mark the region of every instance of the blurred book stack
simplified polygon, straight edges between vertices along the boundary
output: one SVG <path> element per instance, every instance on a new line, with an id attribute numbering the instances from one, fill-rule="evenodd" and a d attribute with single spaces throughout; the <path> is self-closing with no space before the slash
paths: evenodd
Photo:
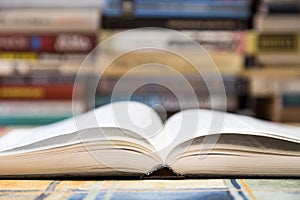
<path id="1" fill-rule="evenodd" d="M 250 69 L 244 74 L 250 79 L 250 94 L 255 100 L 255 104 L 254 108 L 257 116 L 262 118 L 280 122 L 300 122 L 300 62 L 300 2 L 296 0 L 264 0 L 259 3 L 258 11 L 254 18 L 254 30 L 249 32 L 247 36 L 247 67 Z"/>
<path id="2" fill-rule="evenodd" d="M 104 5 L 105 7 L 103 15 L 103 27 L 111 29 L 124 29 L 142 27 L 160 27 L 174 29 L 223 30 L 247 29 L 249 24 L 251 13 L 251 0 L 200 0 L 202 1 L 194 0 L 163 0 L 159 1 L 147 0 L 106 0 Z"/>
<path id="3" fill-rule="evenodd" d="M 166 117 L 182 109 L 195 108 L 210 108 L 250 114 L 254 113 L 258 117 L 274 121 L 291 123 L 300 122 L 300 59 L 300 2 L 295 0 L 166 0 L 88 0 L 84 1 L 76 0 L 28 0 L 0 0 L 0 125 L 44 124 L 60 120 L 94 107 L 121 100 L 133 100 L 147 104 Z M 99 63 L 109 63 L 106 69 L 101 68 Z M 99 43 L 103 42 L 98 50 L 93 50 Z M 120 32 L 124 32 L 123 38 L 118 36 Z M 146 48 L 159 45 L 157 49 Z M 77 81 L 75 94 L 72 92 Z M 185 85 L 183 80 L 188 81 L 189 86 Z M 80 68 L 80 80 L 77 73 Z M 223 88 L 226 95 L 224 100 Z"/>
<path id="4" fill-rule="evenodd" d="M 126 100 L 126 94 L 131 91 L 137 86 L 141 86 L 141 79 L 145 82 L 149 81 L 164 82 L 165 86 L 175 86 L 177 91 L 172 91 L 168 88 L 153 83 L 137 88 L 130 99 L 140 101 L 154 107 L 161 104 L 167 112 L 171 114 L 181 109 L 200 107 L 201 108 L 211 108 L 212 104 L 208 86 L 214 90 L 214 108 L 220 110 L 226 109 L 233 112 L 237 111 L 247 91 L 247 82 L 240 78 L 240 74 L 244 71 L 244 61 L 246 46 L 247 29 L 251 27 L 252 5 L 252 0 L 227 0 L 199 1 L 193 0 L 183 1 L 177 0 L 173 1 L 169 0 L 156 1 L 144 0 L 106 0 L 104 5 L 101 36 L 101 40 L 109 43 L 100 58 L 109 60 L 117 56 L 101 78 L 96 95 L 96 107 L 114 100 Z M 153 64 L 145 67 L 140 71 L 132 72 L 133 68 L 148 63 L 158 63 L 172 68 L 182 75 L 189 81 L 197 96 L 197 102 L 192 101 L 188 89 L 177 82 L 175 78 L 167 72 Z M 223 80 L 227 97 L 225 102 L 221 97 L 222 93 L 218 91 L 219 87 L 214 68 L 218 69 Z M 197 65 L 200 66 L 200 74 L 194 67 L 183 55 L 176 55 L 166 50 L 184 51 L 187 56 L 198 59 Z M 144 27 L 157 27 L 177 29 L 184 36 L 180 37 L 175 33 L 161 29 L 140 29 Z M 118 33 L 132 28 L 139 28 L 130 31 L 130 37 L 118 37 Z M 162 50 L 142 48 L 156 43 L 160 44 Z M 203 48 L 200 52 L 193 44 L 192 40 Z M 121 77 L 126 75 L 121 83 L 117 84 Z M 185 96 L 178 102 L 177 96 Z M 127 51 L 129 52 L 119 57 L 120 53 Z"/>
<path id="5" fill-rule="evenodd" d="M 0 1 L 0 87 L 0 125 L 32 125 L 49 123 L 63 119 L 71 116 L 75 113 L 80 113 L 86 110 L 86 101 L 84 98 L 84 82 L 76 91 L 76 98 L 73 102 L 73 111 L 72 108 L 72 94 L 76 73 L 85 57 L 97 44 L 98 31 L 100 14 L 100 9 L 91 7 L 89 3 L 95 4 L 97 1 L 88 1 L 84 3 L 77 1 L 38 1 L 33 0 L 29 1 L 13 0 L 15 1 Z M 87 68 L 87 77 L 90 72 Z M 90 60 L 91 64 L 95 61 Z"/>

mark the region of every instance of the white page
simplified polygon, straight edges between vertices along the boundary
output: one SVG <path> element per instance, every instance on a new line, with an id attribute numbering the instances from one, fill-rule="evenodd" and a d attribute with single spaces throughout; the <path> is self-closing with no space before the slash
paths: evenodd
<path id="1" fill-rule="evenodd" d="M 257 133 L 258 135 L 280 137 L 278 138 L 283 138 L 300 141 L 300 128 L 293 127 L 276 123 L 261 120 L 246 116 L 235 114 L 200 109 L 198 110 L 189 110 L 178 113 L 166 123 L 166 128 L 168 129 L 169 137 L 175 137 L 171 132 L 178 132 L 181 125 L 186 132 L 193 132 L 188 134 L 181 134 L 183 139 L 190 139 L 191 137 L 200 136 L 208 134 L 221 133 L 237 133 L 246 134 Z M 192 129 L 194 128 L 189 121 L 192 121 L 199 120 L 199 125 L 197 129 Z M 182 122 L 182 118 L 186 119 L 186 121 Z M 221 120 L 219 121 L 212 121 L 214 120 Z"/>
<path id="2" fill-rule="evenodd" d="M 57 136 L 71 133 L 88 128 L 103 127 L 117 127 L 127 129 L 142 135 L 145 138 L 149 137 L 162 127 L 162 123 L 157 113 L 151 108 L 143 104 L 136 102 L 117 102 L 115 103 L 109 104 L 96 109 L 83 114 L 76 117 L 52 124 L 30 129 L 18 129 L 10 132 L 0 138 L 0 151 L 7 150 L 23 146 L 46 139 Z"/>
<path id="3" fill-rule="evenodd" d="M 300 142 L 300 128 L 292 127 L 275 123 L 260 120 L 246 116 L 209 110 L 200 109 L 198 110 L 186 110 L 176 114 L 167 121 L 163 130 L 163 134 L 158 135 L 155 139 L 157 141 L 165 141 L 158 144 L 160 145 L 156 147 L 160 152 L 160 154 L 164 160 L 168 153 L 177 145 L 183 142 L 196 137 L 219 133 L 232 133 L 249 134 L 274 137 L 281 139 L 285 139 Z M 218 137 L 216 134 L 215 142 L 217 142 Z"/>

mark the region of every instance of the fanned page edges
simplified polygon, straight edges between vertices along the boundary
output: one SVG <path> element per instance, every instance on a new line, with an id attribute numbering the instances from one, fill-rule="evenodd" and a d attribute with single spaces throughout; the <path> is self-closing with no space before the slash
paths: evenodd
<path id="1" fill-rule="evenodd" d="M 61 164 L 55 162 L 52 170 L 50 166 L 45 166 L 44 171 L 40 169 L 25 173 L 28 168 L 24 167 L 27 161 L 38 160 L 39 163 L 43 163 L 43 158 L 55 154 L 55 151 L 62 152 L 67 152 L 67 154 L 61 156 L 58 160 L 64 159 L 68 164 L 69 149 L 75 149 L 79 147 L 75 144 L 69 145 L 62 148 L 52 148 L 46 147 L 39 158 L 30 157 L 26 158 L 28 154 L 17 153 L 16 156 L 23 159 L 24 163 L 19 172 L 2 174 L 1 178 L 16 176 L 19 173 L 19 177 L 59 177 L 63 176 L 70 177 L 81 177 L 93 176 L 98 177 L 111 176 L 112 178 L 117 176 L 136 177 L 143 179 L 180 179 L 186 177 L 204 177 L 233 176 L 241 176 L 245 175 L 254 176 L 299 176 L 300 170 L 297 166 L 300 166 L 300 147 L 298 143 L 267 137 L 261 136 L 234 134 L 221 134 L 218 142 L 212 151 L 208 153 L 207 157 L 202 160 L 199 157 L 201 154 L 199 146 L 203 143 L 204 136 L 196 138 L 192 141 L 187 141 L 175 147 L 168 157 L 167 164 L 160 164 L 163 162 L 158 160 L 150 165 L 146 162 L 149 158 L 143 160 L 143 154 L 148 152 L 134 152 L 142 155 L 134 158 L 130 152 L 126 150 L 130 147 L 129 142 L 134 140 L 128 137 L 119 144 L 113 140 L 107 141 L 115 144 L 116 151 L 107 154 L 108 158 L 117 162 L 120 165 L 115 169 L 103 167 L 97 160 L 90 158 L 86 158 L 92 156 L 87 152 L 88 148 L 81 146 L 78 152 L 86 152 L 85 154 L 73 155 L 69 166 L 60 172 Z M 85 134 L 91 134 L 90 141 L 85 142 L 95 142 L 97 149 L 103 145 L 95 141 L 93 134 L 98 134 L 97 129 L 89 129 Z M 261 164 L 257 166 L 253 165 L 253 156 L 262 157 Z M 132 159 L 120 164 L 123 152 Z M 0 165 L 1 171 L 3 173 L 3 166 L 5 169 L 5 157 L 0 160 L 4 162 Z M 112 135 L 117 129 L 113 128 L 106 128 Z M 12 166 L 21 166 L 19 162 L 7 166 L 8 168 Z M 143 141 L 143 147 L 148 144 L 151 149 L 151 145 L 147 141 Z M 138 169 L 138 165 L 145 167 L 142 171 Z M 244 162 L 237 162 L 236 158 L 241 158 Z M 223 162 L 229 159 L 233 161 L 226 164 Z M 127 148 L 122 147 L 124 141 L 126 141 Z M 76 163 L 76 159 L 85 158 L 78 163 Z M 268 163 L 268 158 L 272 158 L 274 162 Z M 86 168 L 82 167 L 87 163 L 91 165 Z M 59 141 L 59 137 L 51 139 L 54 141 Z M 276 162 L 282 165 L 276 169 Z M 29 165 L 29 171 L 35 166 Z M 241 169 L 244 163 L 247 167 Z M 95 149 L 91 146 L 90 150 L 94 151 Z M 13 157 L 13 161 L 18 161 L 15 157 Z M 288 162 L 290 158 L 293 158 L 292 162 Z M 49 140 L 44 142 L 49 145 Z M 47 158 L 44 162 L 50 162 Z M 37 150 L 34 154 L 40 153 Z M 77 166 L 80 170 L 76 171 Z M 130 162 L 132 169 L 128 164 Z M 275 171 L 271 172 L 274 167 Z M 198 161 L 195 165 L 195 161 Z"/>
<path id="2" fill-rule="evenodd" d="M 300 176 L 300 144 L 296 142 L 286 141 L 270 137 L 250 135 L 234 134 L 221 134 L 218 143 L 211 149 L 200 148 L 202 143 L 203 143 L 204 137 L 199 137 L 192 141 L 187 141 L 174 148 L 169 155 L 166 162 L 168 166 L 178 173 L 183 175 L 186 177 L 206 176 L 210 177 L 227 176 L 241 176 L 246 175 L 255 177 L 256 176 Z"/>
<path id="3" fill-rule="evenodd" d="M 270 176 L 283 177 L 300 176 L 300 167 L 297 163 L 300 164 L 300 147 L 299 143 L 279 139 L 270 137 L 254 135 L 231 134 L 227 133 L 225 134 L 219 134 L 219 139 L 217 144 L 211 149 L 200 148 L 206 138 L 203 136 L 198 137 L 182 143 L 175 147 L 169 154 L 166 161 L 166 164 L 158 165 L 146 174 L 142 175 L 141 179 L 178 179 L 189 178 L 212 177 L 218 178 L 219 177 L 241 177 L 245 176 L 252 177 L 265 177 Z M 287 157 L 297 158 L 298 162 L 293 164 L 299 167 L 293 174 L 286 173 L 285 169 L 289 167 L 280 169 L 284 171 L 276 171 L 276 173 L 272 172 L 273 165 L 270 166 L 266 158 L 265 162 L 260 163 L 271 171 L 263 173 L 255 172 L 256 173 L 251 172 L 251 157 L 260 157 L 261 155 L 263 158 L 270 157 L 274 157 L 279 156 L 277 161 L 281 162 L 280 158 Z M 221 164 L 222 159 L 218 158 L 214 158 L 216 162 L 212 162 L 213 165 L 201 169 L 201 162 L 205 163 L 205 156 L 215 156 L 216 155 L 221 155 L 225 160 L 231 156 L 242 157 L 246 157 L 247 164 L 250 168 L 245 168 L 244 171 L 239 171 L 239 162 L 232 162 L 230 167 L 228 166 L 220 170 L 214 165 Z M 180 167 L 176 166 L 176 162 L 189 156 L 192 159 L 203 160 L 199 162 L 196 170 L 189 174 L 189 165 L 194 164 L 191 162 L 182 162 L 185 171 L 180 170 Z M 236 167 L 237 171 L 229 170 Z M 259 171 L 262 168 L 258 168 Z M 211 137 L 212 135 L 206 137 Z"/>
<path id="4" fill-rule="evenodd" d="M 132 131 L 116 127 L 96 127 L 94 128 L 90 128 L 71 133 L 60 135 L 45 139 L 26 145 L 3 151 L 0 151 L 0 155 L 11 154 L 17 154 L 21 152 L 27 152 L 39 150 L 43 150 L 52 149 L 58 147 L 68 146 L 73 144 L 80 143 L 89 142 L 97 140 L 104 140 L 108 141 L 112 138 L 121 138 L 125 141 L 132 140 L 140 144 L 147 145 L 147 147 L 154 150 L 151 144 L 145 139 L 136 133 Z"/>
<path id="5" fill-rule="evenodd" d="M 205 136 L 201 136 L 181 143 L 175 147 L 173 149 L 169 154 L 166 160 L 166 164 L 170 166 L 174 160 L 192 149 L 197 151 L 197 153 L 199 156 L 205 156 L 205 154 L 213 153 L 217 148 L 223 147 L 223 151 L 225 146 L 230 150 L 243 151 L 251 153 L 259 152 L 261 153 L 273 155 L 289 155 L 300 156 L 300 142 L 289 141 L 271 137 L 267 136 L 255 135 L 250 135 L 235 133 L 224 133 L 222 134 L 215 134 Z M 211 149 L 207 149 L 204 143 L 204 141 L 210 137 L 214 137 L 214 135 L 219 135 L 218 142 L 215 144 L 209 144 L 210 140 L 206 140 L 208 147 L 212 147 Z"/>
<path id="6" fill-rule="evenodd" d="M 39 175 L 72 174 L 77 175 L 81 173 L 83 177 L 87 174 L 117 174 L 122 172 L 136 174 L 141 174 L 146 173 L 153 167 L 162 163 L 162 161 L 159 157 L 150 143 L 146 140 L 139 137 L 133 132 L 118 128 L 109 128 L 98 128 L 83 130 L 80 134 L 85 139 L 81 140 L 78 133 L 62 135 L 58 136 L 34 143 L 24 147 L 11 150 L 0 154 L 0 176 L 19 175 L 30 176 Z M 102 135 L 104 131 L 107 135 Z M 66 138 L 68 141 L 64 142 Z M 64 162 L 59 161 L 64 160 Z"/>

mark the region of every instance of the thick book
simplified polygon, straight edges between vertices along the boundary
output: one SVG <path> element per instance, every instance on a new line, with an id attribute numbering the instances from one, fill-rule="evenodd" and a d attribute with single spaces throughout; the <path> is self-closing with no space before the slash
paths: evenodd
<path id="1" fill-rule="evenodd" d="M 299 14 L 300 12 L 300 5 L 299 1 L 295 0 L 290 0 L 288 1 L 284 0 L 282 1 L 278 0 L 274 1 L 266 0 L 261 1 L 260 12 L 268 14 L 292 14 L 290 13 Z"/>
<path id="2" fill-rule="evenodd" d="M 274 97 L 266 97 L 257 99 L 255 108 L 256 116 L 262 119 L 265 119 L 270 120 L 275 122 L 288 123 L 296 123 L 300 121 L 300 109 L 299 105 L 295 105 L 294 102 L 288 102 L 292 104 L 288 105 L 287 106 L 286 98 L 289 96 L 285 95 L 280 95 L 280 94 Z"/>
<path id="3" fill-rule="evenodd" d="M 55 0 L 56 1 L 50 0 L 42 0 L 44 1 L 36 0 L 30 0 L 26 1 L 22 0 L 1 0 L 0 3 L 0 7 L 3 8 L 101 8 L 102 4 L 101 1 L 97 0 L 84 0 L 86 1 L 78 0 L 65 0 L 61 1 Z"/>
<path id="4" fill-rule="evenodd" d="M 76 73 L 77 73 L 81 65 L 80 58 L 76 56 L 66 56 L 66 60 L 63 60 L 64 55 L 60 58 L 45 58 L 37 59 L 33 58 L 27 59 L 13 59 L 14 57 L 3 59 L 5 58 L 1 58 L 1 52 L 0 54 L 0 68 L 1 66 L 0 75 L 0 83 L 7 84 L 26 84 L 31 83 L 38 84 L 42 82 L 42 84 L 49 83 L 49 84 L 54 83 L 67 84 L 74 83 Z M 84 61 L 89 64 L 82 70 L 82 74 L 84 74 L 84 76 L 88 76 L 94 73 L 94 69 L 93 58 L 87 59 Z M 26 80 L 20 76 L 29 77 L 35 77 Z M 45 79 L 46 74 L 52 77 L 46 78 Z M 70 79 L 71 76 L 74 76 L 73 80 Z M 5 55 L 8 57 L 13 55 Z M 52 78 L 55 76 L 57 78 Z M 34 82 L 29 82 L 32 80 Z M 73 57 L 73 60 L 70 59 Z"/>
<path id="5" fill-rule="evenodd" d="M 253 20 L 255 29 L 259 32 L 266 33 L 288 33 L 299 32 L 300 28 L 299 19 L 299 14 L 277 14 L 269 15 L 261 14 L 257 14 L 254 18 Z"/>
<path id="6" fill-rule="evenodd" d="M 69 85 L 74 85 L 74 81 L 76 80 L 76 75 L 69 75 L 50 73 L 41 73 L 37 74 L 33 73 L 30 73 L 26 75 L 14 74 L 7 76 L 0 76 L 0 85 L 50 85 L 54 84 Z"/>
<path id="7" fill-rule="evenodd" d="M 86 108 L 83 100 L 74 100 L 73 102 L 70 100 L 38 100 L 40 101 L 34 100 L 15 101 L 9 100 L 1 100 L 0 103 L 0 116 L 4 117 L 5 116 L 39 116 L 44 115 L 49 116 L 66 115 L 71 116 L 73 113 L 76 114 L 84 112 Z"/>
<path id="8" fill-rule="evenodd" d="M 87 54 L 88 53 L 62 53 L 64 52 L 58 53 L 37 52 L 35 51 L 24 51 L 20 52 L 12 51 L 0 51 L 0 58 L 3 60 L 24 60 L 43 61 L 55 61 L 59 62 L 60 61 L 76 63 L 80 62 L 80 63 L 86 58 Z"/>
<path id="9" fill-rule="evenodd" d="M 264 97 L 277 96 L 281 94 L 287 93 L 291 94 L 300 93 L 300 88 L 298 87 L 300 83 L 299 77 L 300 71 L 299 73 L 298 67 L 286 67 L 284 66 L 276 68 L 274 66 L 266 67 L 262 69 L 250 69 L 246 71 L 242 74 L 249 82 L 248 86 L 250 95 L 254 97 Z"/>
<path id="10" fill-rule="evenodd" d="M 180 30 L 245 30 L 249 28 L 249 19 L 219 18 L 210 18 L 212 19 L 204 18 L 199 19 L 191 18 L 187 18 L 189 19 L 183 18 L 133 18 L 113 17 L 109 17 L 103 16 L 102 23 L 102 28 L 107 29 L 125 29 L 145 27 L 159 27 Z"/>
<path id="11" fill-rule="evenodd" d="M 178 38 L 178 33 L 152 28 L 148 28 L 146 29 L 139 29 L 131 30 L 127 37 L 112 37 L 116 34 L 126 31 L 121 29 L 119 30 L 102 30 L 101 35 L 101 41 L 109 40 L 109 44 L 106 51 L 113 52 L 121 52 L 125 50 L 129 50 L 134 48 L 138 48 L 140 44 L 135 43 L 136 38 L 141 38 L 139 43 L 141 43 L 146 46 L 153 44 L 153 40 L 154 41 L 161 43 L 162 47 L 165 48 L 184 49 L 185 51 L 192 52 L 196 50 L 192 44 L 191 46 L 191 40 L 184 36 L 188 36 L 204 47 L 207 51 L 220 52 L 244 53 L 245 49 L 245 41 L 247 38 L 248 32 L 242 31 L 203 31 L 199 30 L 179 31 L 183 36 Z M 147 37 L 144 35 L 147 34 Z"/>
<path id="12" fill-rule="evenodd" d="M 164 125 L 153 109 L 137 102 L 117 102 L 99 108 L 95 110 L 61 122 L 50 125 L 29 129 L 22 129 L 11 131 L 0 138 L 0 177 L 54 177 L 87 176 L 91 175 L 98 176 L 117 176 L 126 175 L 145 178 L 177 177 L 230 176 L 300 176 L 300 129 L 254 119 L 249 117 L 214 111 L 197 109 L 181 111 L 167 120 Z"/>
<path id="13" fill-rule="evenodd" d="M 10 32 L 23 32 L 21 33 L 30 32 L 39 33 L 44 32 L 48 33 L 53 32 L 93 32 L 98 30 L 99 26 L 100 14 L 100 10 L 96 8 L 77 8 L 71 9 L 55 8 L 51 8 L 29 9 L 24 8 L 22 9 L 14 9 L 0 10 L 0 31 L 5 33 Z"/>
<path id="14" fill-rule="evenodd" d="M 164 112 L 171 113 L 177 112 L 182 109 L 203 108 L 207 109 L 211 108 L 212 104 L 211 97 L 205 93 L 200 93 L 195 101 L 191 101 L 191 99 L 188 92 L 184 93 L 183 91 L 181 94 L 183 97 L 180 102 L 178 100 L 175 95 L 169 92 L 151 93 L 147 93 L 137 92 L 130 97 L 130 100 L 140 102 L 155 108 L 158 105 L 161 105 L 164 109 L 162 115 L 161 113 L 161 118 L 164 118 L 165 114 Z M 240 96 L 234 95 L 226 95 L 226 102 L 221 94 L 215 94 L 213 102 L 216 110 L 222 110 L 226 109 L 228 111 L 236 111 L 238 108 L 238 97 Z M 117 101 L 128 100 L 127 93 L 120 93 L 117 95 L 112 96 L 111 94 L 106 94 L 99 93 L 101 94 L 96 94 L 95 99 L 95 106 L 97 107 L 113 102 Z M 160 113 L 163 109 L 159 106 L 155 110 Z"/>
<path id="15" fill-rule="evenodd" d="M 83 113 L 86 109 L 86 103 L 82 100 L 74 100 L 73 102 L 70 100 L 25 100 L 21 101 L 15 100 L 0 100 L 0 126 L 23 125 L 38 125 L 47 124 L 59 121 L 70 117 L 74 114 Z"/>
<path id="16" fill-rule="evenodd" d="M 97 35 L 94 33 L 77 33 L 68 32 L 64 33 L 48 34 L 14 33 L 0 33 L 0 52 L 11 51 L 21 52 L 24 51 L 42 52 L 57 53 L 84 53 L 88 54 L 97 44 Z"/>
<path id="17" fill-rule="evenodd" d="M 59 100 L 57 99 L 64 100 L 62 99 L 68 100 L 72 100 L 73 92 L 73 84 L 65 85 L 67 84 L 51 84 L 45 85 L 47 84 L 41 85 L 43 84 L 37 85 L 32 85 L 26 84 L 28 85 L 12 84 L 8 84 L 6 85 L 0 85 L 0 100 L 26 100 L 24 99 L 31 100 L 40 100 L 44 99 L 48 100 L 52 99 L 53 100 Z M 83 89 L 78 87 L 77 91 L 78 95 L 83 96 Z"/>
<path id="18" fill-rule="evenodd" d="M 251 31 L 247 33 L 246 51 L 247 55 L 251 56 L 255 56 L 257 61 L 261 65 L 272 65 L 276 66 L 287 65 L 298 65 L 300 62 L 300 45 L 299 47 L 300 35 L 297 33 L 284 33 L 284 31 L 281 33 L 256 33 Z"/>
<path id="19" fill-rule="evenodd" d="M 248 89 L 248 85 L 247 81 L 242 79 L 237 76 L 227 75 L 223 75 L 222 77 L 225 91 L 227 95 L 244 95 Z M 203 78 L 194 76 L 196 77 L 187 77 L 191 86 L 196 93 L 201 95 L 206 94 L 208 95 L 208 89 L 207 85 L 212 85 L 216 82 L 213 77 L 208 77 L 204 80 Z M 97 93 L 105 94 L 109 94 L 114 91 L 116 85 L 120 78 L 120 76 L 106 76 L 102 77 L 98 84 Z M 122 82 L 125 84 L 119 84 L 117 89 L 118 93 L 122 93 L 125 94 L 129 91 L 136 87 L 139 83 L 139 79 L 141 76 L 145 80 L 149 80 L 154 76 L 147 76 L 143 74 L 136 74 L 138 75 L 127 76 L 127 79 Z M 169 92 L 167 88 L 157 84 L 147 84 L 137 89 L 136 92 L 145 94 L 150 93 L 157 94 Z M 166 83 L 170 85 L 176 84 L 176 80 L 171 75 L 164 78 Z M 187 88 L 182 85 L 178 85 L 175 90 L 178 92 L 187 93 Z M 221 93 L 220 89 L 214 88 L 214 92 Z"/>
<path id="20" fill-rule="evenodd" d="M 106 0 L 104 3 L 104 7 L 103 12 L 104 16 L 117 17 L 129 17 L 127 16 L 134 17 L 151 18 L 155 17 L 170 18 L 174 17 L 177 18 L 224 18 L 250 18 L 250 9 L 251 1 L 247 0 L 240 1 L 170 1 L 166 0 L 157 2 L 158 1 L 143 1 L 139 0 L 135 1 L 129 0 Z"/>
<path id="21" fill-rule="evenodd" d="M 296 92 L 298 93 L 283 93 L 281 96 L 281 98 L 282 106 L 287 107 L 291 107 L 289 108 L 296 107 L 300 108 L 300 92 Z"/>
<path id="22" fill-rule="evenodd" d="M 107 70 L 105 71 L 105 75 L 108 76 L 118 77 L 126 73 L 134 67 L 147 63 L 158 63 L 162 64 L 166 66 L 170 66 L 177 71 L 182 74 L 189 76 L 193 76 L 197 71 L 194 66 L 183 57 L 170 52 L 156 49 L 143 49 L 141 50 L 133 51 L 122 55 L 117 58 L 119 59 L 114 59 Z M 186 48 L 182 47 L 181 50 L 185 52 L 188 57 L 196 60 L 196 64 L 201 67 L 201 71 L 204 73 L 210 73 L 213 69 L 217 68 L 222 75 L 235 75 L 240 73 L 243 69 L 243 56 L 241 53 L 225 52 L 216 52 L 208 51 L 205 54 L 204 51 L 199 51 L 195 50 L 194 52 L 185 51 Z M 154 66 L 144 67 L 139 74 L 145 75 L 154 74 L 160 75 L 162 70 L 153 70 L 155 69 L 160 69 L 153 64 Z M 101 57 L 101 61 L 109 61 L 119 54 L 115 53 L 104 52 Z M 211 60 L 207 58 L 209 54 Z M 175 47 L 170 49 L 176 49 Z"/>

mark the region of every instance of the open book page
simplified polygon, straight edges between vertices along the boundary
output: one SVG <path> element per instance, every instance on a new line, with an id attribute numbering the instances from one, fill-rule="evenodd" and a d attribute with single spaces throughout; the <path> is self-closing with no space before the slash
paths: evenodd
<path id="1" fill-rule="evenodd" d="M 111 175 L 123 172 L 132 174 L 141 173 L 146 173 L 153 168 L 162 162 L 155 152 L 152 145 L 145 140 L 141 140 L 136 133 L 128 131 L 124 132 L 123 129 L 106 127 L 100 128 L 91 128 L 80 131 L 84 137 L 84 143 L 78 143 L 78 139 L 79 135 L 75 133 L 61 135 L 24 146 L 8 151 L 0 152 L 0 176 L 5 175 L 10 175 L 15 176 L 17 175 L 68 174 L 75 175 L 73 174 L 85 175 L 94 173 L 99 174 L 107 173 Z M 100 134 L 104 132 L 110 135 L 108 136 Z M 54 149 L 50 144 L 57 144 Z M 59 164 L 60 159 L 65 161 Z"/>
<path id="2" fill-rule="evenodd" d="M 167 121 L 163 130 L 163 134 L 158 135 L 155 139 L 158 141 L 164 140 L 163 141 L 158 148 L 163 159 L 165 159 L 169 152 L 176 146 L 181 143 L 196 137 L 222 133 L 230 133 L 247 134 L 265 136 L 288 140 L 298 142 L 300 142 L 300 129 L 297 128 L 260 120 L 245 116 L 215 111 L 196 109 L 198 110 L 187 110 L 176 114 Z M 209 138 L 214 141 L 217 142 L 218 138 L 217 134 L 215 138 Z M 212 141 L 209 142 L 211 145 Z"/>
<path id="3" fill-rule="evenodd" d="M 56 123 L 35 128 L 14 130 L 0 138 L 0 152 L 3 151 L 31 144 L 36 142 L 54 137 L 71 133 L 75 133 L 79 130 L 84 130 L 89 128 L 102 127 L 116 127 L 132 131 L 141 135 L 141 138 L 148 138 L 154 133 L 162 127 L 162 123 L 157 113 L 151 108 L 143 104 L 135 102 L 118 102 L 109 104 L 75 117 Z M 84 134 L 77 138 L 84 140 Z"/>

